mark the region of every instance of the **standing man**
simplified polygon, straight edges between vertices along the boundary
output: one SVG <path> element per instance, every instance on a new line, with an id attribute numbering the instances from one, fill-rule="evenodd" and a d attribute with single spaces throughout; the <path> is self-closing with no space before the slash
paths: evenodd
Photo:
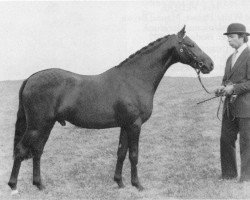
<path id="1" fill-rule="evenodd" d="M 240 182 L 246 181 L 250 181 L 250 51 L 247 45 L 248 37 L 250 34 L 246 32 L 246 28 L 243 24 L 237 23 L 233 23 L 228 26 L 227 31 L 224 35 L 226 35 L 230 46 L 235 49 L 234 53 L 227 59 L 224 77 L 223 76 L 222 86 L 218 87 L 215 91 L 216 96 L 226 96 L 224 103 L 220 143 L 221 167 L 222 172 L 221 177 L 223 179 L 233 179 L 238 177 L 237 169 L 235 145 L 237 138 L 237 134 L 239 133 L 241 165 L 241 169 Z"/>

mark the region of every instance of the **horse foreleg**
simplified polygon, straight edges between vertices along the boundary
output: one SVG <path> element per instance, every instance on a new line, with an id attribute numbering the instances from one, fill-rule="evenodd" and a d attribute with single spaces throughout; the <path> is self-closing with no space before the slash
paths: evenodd
<path id="1" fill-rule="evenodd" d="M 128 147 L 128 139 L 127 134 L 124 128 L 122 126 L 120 133 L 119 144 L 117 154 L 118 157 L 117 160 L 116 168 L 114 177 L 114 181 L 118 183 L 119 188 L 121 188 L 125 187 L 122 180 L 122 173 L 123 163 L 126 157 L 126 155 Z"/>
<path id="2" fill-rule="evenodd" d="M 139 119 L 132 125 L 127 128 L 128 138 L 129 156 L 129 157 L 131 165 L 131 181 L 132 185 L 136 187 L 140 191 L 144 189 L 142 185 L 140 184 L 138 176 L 137 167 L 138 161 L 139 147 L 139 139 L 141 128 L 141 120 Z"/>
<path id="3" fill-rule="evenodd" d="M 19 158 L 15 158 L 13 166 L 12 171 L 9 182 L 8 183 L 8 184 L 12 190 L 16 190 L 17 188 L 17 180 L 19 172 L 21 165 L 21 160 Z"/>

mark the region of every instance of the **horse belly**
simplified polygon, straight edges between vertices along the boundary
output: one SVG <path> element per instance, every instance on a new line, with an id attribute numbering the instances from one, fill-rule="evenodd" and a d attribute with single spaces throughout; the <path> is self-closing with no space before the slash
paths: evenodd
<path id="1" fill-rule="evenodd" d="M 98 129 L 116 127 L 117 125 L 115 117 L 114 111 L 111 105 L 96 104 L 92 104 L 89 102 L 84 104 L 86 105 L 77 104 L 73 106 L 76 107 L 72 110 L 71 110 L 66 120 L 75 125 L 83 128 L 87 128 Z"/>

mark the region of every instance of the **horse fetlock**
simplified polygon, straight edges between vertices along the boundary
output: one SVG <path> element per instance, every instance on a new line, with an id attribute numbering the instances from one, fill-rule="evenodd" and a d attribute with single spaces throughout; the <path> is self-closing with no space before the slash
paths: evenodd
<path id="1" fill-rule="evenodd" d="M 40 190 L 46 189 L 45 188 L 45 186 L 43 185 L 41 181 L 33 181 L 33 185 L 34 185 Z"/>
<path id="2" fill-rule="evenodd" d="M 117 181 L 115 182 L 122 180 L 122 179 L 121 175 L 119 175 L 115 174 L 114 177 L 114 181 Z"/>
<path id="3" fill-rule="evenodd" d="M 8 184 L 11 189 L 12 190 L 16 190 L 17 186 L 17 182 L 15 181 L 11 181 L 11 179 L 8 183 Z"/>
<path id="4" fill-rule="evenodd" d="M 122 177 L 117 175 L 114 176 L 114 181 L 117 183 L 119 188 L 124 188 L 125 186 L 122 180 Z"/>

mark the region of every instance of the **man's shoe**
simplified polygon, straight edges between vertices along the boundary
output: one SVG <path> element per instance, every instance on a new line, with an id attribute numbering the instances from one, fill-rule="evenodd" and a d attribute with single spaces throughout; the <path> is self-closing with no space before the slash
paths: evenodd
<path id="1" fill-rule="evenodd" d="M 243 179 L 241 176 L 238 181 L 239 183 L 243 183 L 250 184 L 250 179 L 249 178 L 247 179 Z"/>
<path id="2" fill-rule="evenodd" d="M 237 178 L 237 176 L 223 176 L 221 175 L 218 180 L 220 181 L 231 180 L 236 180 Z"/>

